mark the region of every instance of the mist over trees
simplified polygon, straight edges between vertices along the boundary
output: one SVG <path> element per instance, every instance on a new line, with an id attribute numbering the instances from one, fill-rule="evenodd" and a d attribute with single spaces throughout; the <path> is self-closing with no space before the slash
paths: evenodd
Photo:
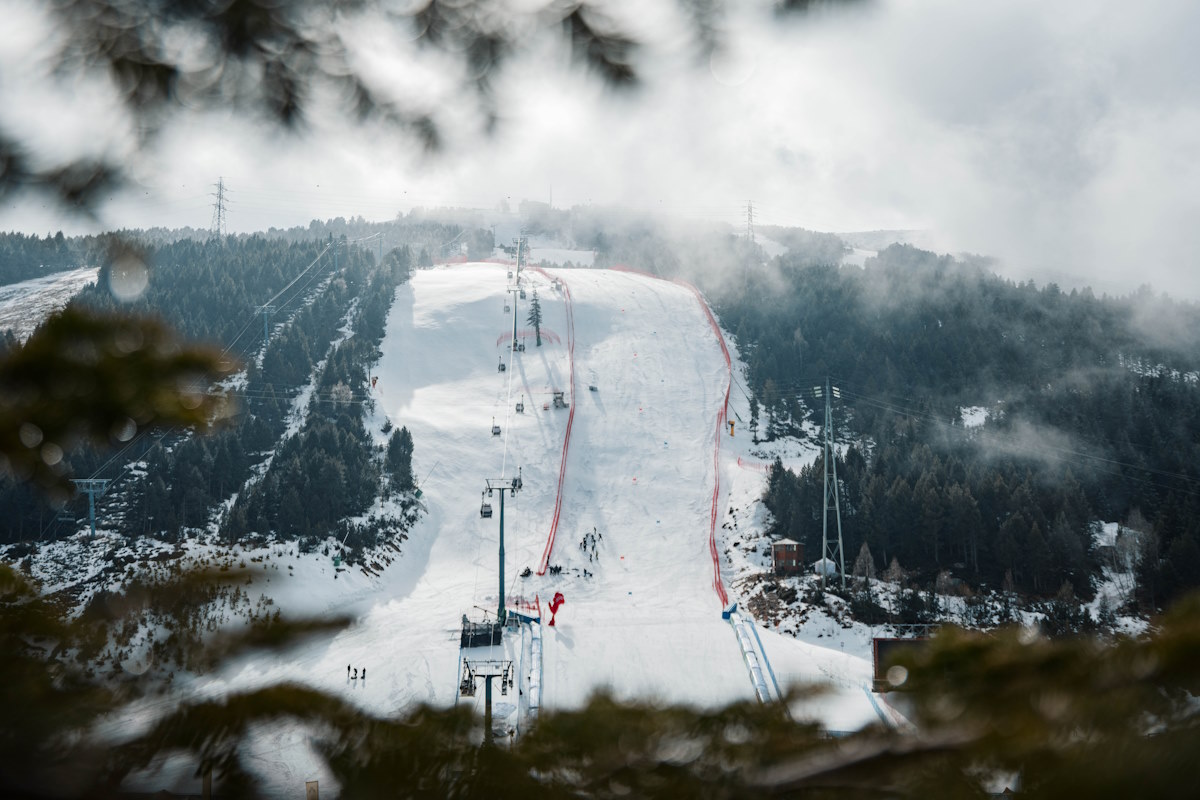
<path id="1" fill-rule="evenodd" d="M 1144 599 L 1155 607 L 1200 584 L 1197 489 L 1200 485 L 1200 393 L 1196 378 L 1200 309 L 1141 292 L 1116 298 L 1004 280 L 975 264 L 895 244 L 864 267 L 823 266 L 792 255 L 747 268 L 745 290 L 716 291 L 714 304 L 747 361 L 749 385 L 762 410 L 764 438 L 786 433 L 804 436 L 801 422 L 820 422 L 810 389 L 830 374 L 844 400 L 835 413 L 841 441 L 858 442 L 839 460 L 838 473 L 843 483 L 848 553 L 867 542 L 881 569 L 894 557 L 928 583 L 947 567 L 972 583 L 998 587 L 1008 572 L 1022 592 L 1051 596 L 1066 582 L 1081 596 L 1089 596 L 1096 565 L 1090 522 L 1126 519 L 1136 511 L 1152 523 L 1145 535 L 1174 550 L 1173 557 L 1142 562 L 1154 591 Z M 822 469 L 820 463 L 793 476 L 774 474 L 765 498 L 776 519 L 775 531 L 818 547 Z M 1162 316 L 1191 319 L 1189 337 L 1165 342 L 1144 326 L 1147 305 L 1158 305 Z M 982 406 L 991 414 L 982 428 L 964 428 L 960 408 Z"/>

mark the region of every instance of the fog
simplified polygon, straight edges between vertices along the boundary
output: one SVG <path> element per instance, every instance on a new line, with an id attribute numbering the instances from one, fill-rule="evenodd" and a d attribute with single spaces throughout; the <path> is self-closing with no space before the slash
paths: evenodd
<path id="1" fill-rule="evenodd" d="M 609 3 L 607 8 L 642 40 L 635 65 L 644 81 L 636 91 L 615 91 L 570 66 L 560 47 L 534 37 L 493 77 L 495 128 L 489 133 L 476 107 L 427 60 L 412 70 L 377 31 L 350 32 L 373 78 L 433 107 L 448 134 L 444 150 L 431 154 L 402 132 L 318 113 L 304 133 L 287 135 L 244 118 L 187 113 L 167 126 L 152 147 L 132 147 L 127 122 L 84 81 L 65 85 L 44 75 L 46 23 L 33 4 L 11 0 L 13 24 L 0 34 L 0 125 L 51 155 L 78 150 L 123 154 L 133 159 L 138 186 L 107 199 L 96 222 L 66 218 L 52 203 L 27 195 L 0 195 L 0 230 L 209 225 L 212 187 L 220 175 L 231 189 L 230 229 L 244 231 L 303 224 L 313 217 L 354 216 L 383 220 L 418 207 L 490 207 L 527 198 L 564 206 L 614 203 L 654 215 L 741 225 L 750 199 L 758 222 L 827 231 L 918 230 L 940 251 L 987 254 L 1010 276 L 1125 292 L 1145 283 L 1176 296 L 1200 298 L 1200 225 L 1200 9 L 1200 4 L 1160 0 L 1138 4 L 1101 0 L 1068 0 L 1050 5 L 1029 0 L 882 0 L 780 20 L 765 2 L 730 3 L 715 23 L 721 47 L 709 56 L 687 31 L 675 2 Z"/>

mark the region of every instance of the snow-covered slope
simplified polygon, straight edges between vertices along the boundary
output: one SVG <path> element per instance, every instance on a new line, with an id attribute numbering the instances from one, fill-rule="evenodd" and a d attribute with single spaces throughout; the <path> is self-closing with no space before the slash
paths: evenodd
<path id="1" fill-rule="evenodd" d="M 502 652 L 459 652 L 459 625 L 464 613 L 475 619 L 497 607 L 499 495 L 489 498 L 495 517 L 479 516 L 485 481 L 522 476 L 523 489 L 505 500 L 506 593 L 511 607 L 538 599 L 543 617 L 540 701 L 544 709 L 580 706 L 593 691 L 608 686 L 618 695 L 708 706 L 755 697 L 755 687 L 714 585 L 709 536 L 715 481 L 714 448 L 730 374 L 703 305 L 688 288 L 647 276 L 612 270 L 529 271 L 523 280 L 530 297 L 515 308 L 525 352 L 510 353 L 513 313 L 505 311 L 508 266 L 470 263 L 418 271 L 397 292 L 377 369 L 376 406 L 370 425 L 378 432 L 386 421 L 410 429 L 415 443 L 414 465 L 426 511 L 397 560 L 377 577 L 305 563 L 265 587 L 285 613 L 350 612 L 357 623 L 335 636 L 299 647 L 284 659 L 248 658 L 191 686 L 202 694 L 293 679 L 346 695 L 377 713 L 391 713 L 419 703 L 473 702 L 458 697 L 462 655 L 506 657 L 518 662 L 518 697 L 497 697 L 497 716 L 512 728 L 527 720 L 532 631 L 510 635 Z M 810 712 L 835 729 L 858 727 L 879 715 L 862 689 L 870 674 L 860 643 L 847 653 L 832 634 L 827 648 L 763 629 L 761 643 L 782 681 L 834 679 L 834 693 Z M 744 508 L 761 492 L 765 474 L 738 465 L 751 458 L 748 441 L 722 433 L 720 518 L 732 503 Z M 284 729 L 277 740 L 289 776 L 304 772 L 300 738 Z M 541 302 L 543 346 L 537 347 L 525 321 L 535 287 Z M 545 574 L 538 574 L 555 514 L 560 474 L 563 487 L 557 532 Z M 571 410 L 553 407 L 555 390 L 575 409 L 568 449 L 563 447 Z M 551 628 L 547 602 L 558 591 L 566 597 Z M 368 669 L 369 680 L 347 681 L 346 665 Z M 566 284 L 567 292 L 552 288 L 555 276 Z M 718 538 L 718 554 L 730 545 Z"/>
<path id="2" fill-rule="evenodd" d="M 87 284 L 95 281 L 99 270 L 95 267 L 85 267 L 78 269 L 60 272 L 0 287 L 0 331 L 11 329 L 20 341 L 26 339 L 46 316 L 62 307 Z"/>

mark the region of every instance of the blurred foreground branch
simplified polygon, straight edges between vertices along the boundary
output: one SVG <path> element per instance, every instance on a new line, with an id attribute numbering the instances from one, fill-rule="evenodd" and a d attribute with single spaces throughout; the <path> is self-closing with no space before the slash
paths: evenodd
<path id="1" fill-rule="evenodd" d="M 18 575 L 0 566 L 0 644 L 6 653 L 0 678 L 5 704 L 0 786 L 25 792 L 54 791 L 67 796 L 104 796 L 137 771 L 175 754 L 214 771 L 223 797 L 258 797 L 254 776 L 238 756 L 261 724 L 291 721 L 310 735 L 345 797 L 370 798 L 412 794 L 443 797 L 681 797 L 747 798 L 763 796 L 973 798 L 1005 786 L 1019 786 L 1021 797 L 1181 797 L 1190 793 L 1200 738 L 1195 700 L 1200 681 L 1200 597 L 1191 597 L 1163 618 L 1152 635 L 1110 642 L 1088 637 L 1049 641 L 1015 628 L 993 636 L 946 630 L 921 651 L 909 651 L 903 692 L 890 698 L 916 725 L 906 732 L 874 726 L 834 739 L 813 724 L 792 722 L 777 707 L 748 702 L 713 710 L 655 706 L 596 696 L 580 709 L 548 712 L 510 748 L 482 748 L 481 722 L 466 709 L 418 707 L 395 717 L 380 717 L 309 686 L 281 685 L 199 701 L 176 700 L 145 731 L 117 743 L 106 743 L 93 726 L 128 702 L 128 682 L 110 685 L 89 678 L 71 657 L 94 632 L 95 621 L 70 622 Z M 107 608 L 135 616 L 172 595 L 170 584 Z M 286 622 L 264 641 L 285 648 L 313 629 L 305 623 Z M 801 719 L 810 694 L 792 694 L 792 711 Z M 253 633 L 241 638 L 246 646 L 262 646 L 265 637 Z M 223 659 L 242 650 L 216 645 Z M 30 769 L 30 765 L 71 765 L 55 770 Z"/>
<path id="2" fill-rule="evenodd" d="M 140 431 L 155 425 L 209 426 L 227 411 L 225 398 L 210 393 L 211 381 L 230 372 L 234 364 L 215 349 L 183 344 L 167 326 L 153 319 L 99 314 L 72 306 L 50 317 L 25 343 L 0 356 L 0 472 L 35 483 L 60 500 L 70 495 L 71 488 L 64 458 L 75 444 L 86 441 L 100 446 L 127 442 Z"/>

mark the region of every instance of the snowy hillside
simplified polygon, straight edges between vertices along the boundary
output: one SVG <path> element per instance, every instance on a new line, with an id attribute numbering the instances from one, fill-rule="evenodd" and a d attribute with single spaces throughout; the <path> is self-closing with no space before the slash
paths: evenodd
<path id="1" fill-rule="evenodd" d="M 46 316 L 62 307 L 87 284 L 95 281 L 99 270 L 95 266 L 56 273 L 0 287 L 0 331 L 11 329 L 19 340 L 25 340 Z"/>
<path id="2" fill-rule="evenodd" d="M 350 612 L 358 621 L 334 637 L 313 642 L 280 659 L 248 658 L 191 685 L 202 695 L 293 679 L 341 693 L 379 714 L 421 703 L 473 702 L 458 695 L 463 656 L 512 658 L 520 691 L 496 699 L 497 728 L 521 732 L 538 700 L 543 708 L 575 707 L 604 686 L 619 695 L 707 706 L 760 696 L 775 701 L 771 667 L 780 681 L 832 681 L 833 692 L 798 715 L 815 715 L 833 730 L 855 729 L 885 714 L 863 688 L 869 682 L 868 642 L 829 634 L 822 646 L 746 624 L 739 634 L 722 614 L 723 602 L 714 581 L 714 554 L 724 570 L 731 569 L 730 539 L 763 522 L 743 519 L 740 533 L 727 523 L 728 508 L 752 506 L 765 481 L 744 435 L 716 437 L 731 375 L 705 307 L 690 288 L 628 271 L 566 270 L 522 273 L 528 299 L 517 301 L 518 337 L 526 350 L 511 354 L 513 311 L 505 312 L 508 266 L 470 263 L 418 271 L 397 292 L 377 369 L 375 432 L 388 421 L 411 430 L 425 513 L 396 561 L 378 576 L 333 567 L 320 553 L 304 557 L 264 588 L 285 613 Z M 503 648 L 458 650 L 462 615 L 478 620 L 497 607 L 499 496 L 483 497 L 486 480 L 519 476 L 524 488 L 504 502 L 507 606 L 540 608 L 543 624 L 509 631 Z M 279 753 L 263 771 L 269 780 L 291 783 L 310 766 L 300 733 L 286 727 L 264 735 L 263 747 Z M 525 321 L 535 288 L 541 301 L 543 346 L 537 347 Z M 551 628 L 547 600 L 559 591 L 566 597 Z M 347 680 L 346 667 L 367 668 L 369 680 Z M 496 515 L 481 519 L 480 504 L 486 498 Z M 555 408 L 553 392 L 562 391 L 568 408 Z M 715 508 L 716 538 L 710 548 Z"/>

